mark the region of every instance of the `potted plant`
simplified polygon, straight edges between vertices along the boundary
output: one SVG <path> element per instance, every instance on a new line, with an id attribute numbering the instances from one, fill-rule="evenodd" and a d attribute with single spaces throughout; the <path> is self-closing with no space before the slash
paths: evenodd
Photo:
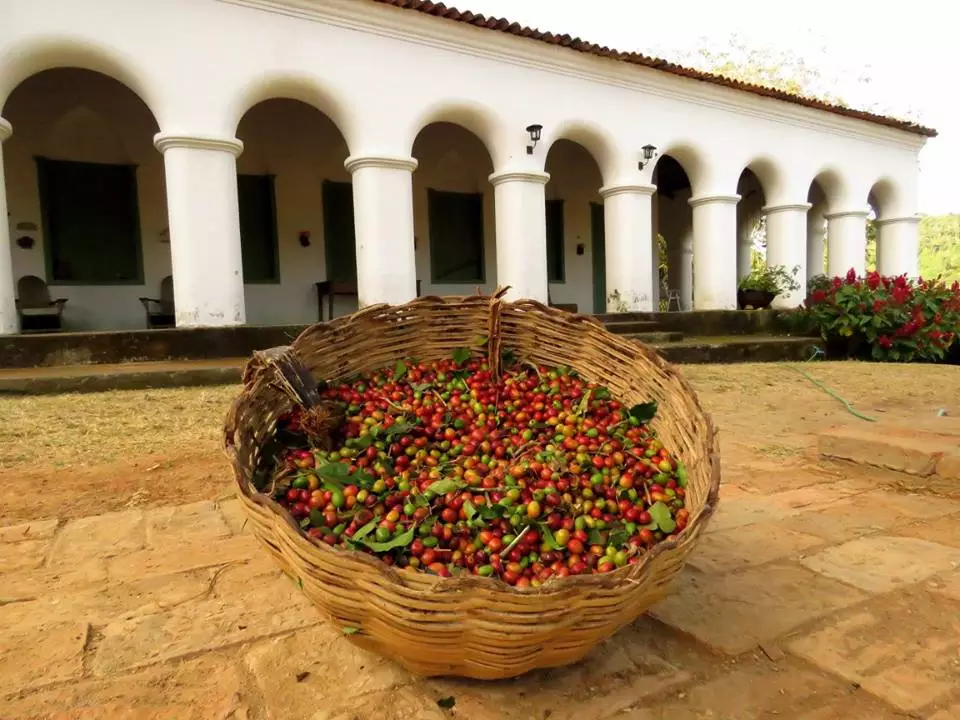
<path id="1" fill-rule="evenodd" d="M 777 296 L 785 292 L 794 291 L 801 288 L 795 277 L 800 268 L 796 265 L 790 272 L 783 265 L 769 266 L 762 265 L 753 268 L 749 274 L 740 280 L 737 293 L 738 307 L 742 309 L 763 309 L 768 307 Z"/>

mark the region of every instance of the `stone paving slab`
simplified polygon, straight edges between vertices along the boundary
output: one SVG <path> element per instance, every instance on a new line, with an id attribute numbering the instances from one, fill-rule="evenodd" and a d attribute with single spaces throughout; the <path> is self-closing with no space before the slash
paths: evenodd
<path id="1" fill-rule="evenodd" d="M 16 525 L 0 527 L 0 543 L 12 543 L 27 540 L 40 540 L 52 538 L 59 522 L 57 519 L 49 519 L 23 523 Z"/>
<path id="2" fill-rule="evenodd" d="M 939 573 L 960 568 L 960 550 L 917 538 L 878 536 L 858 539 L 823 551 L 802 560 L 802 565 L 827 577 L 847 583 L 867 592 L 882 593 L 919 582 Z"/>
<path id="3" fill-rule="evenodd" d="M 724 530 L 712 533 L 707 541 L 699 543 L 688 562 L 693 567 L 705 573 L 734 571 L 765 564 L 788 557 L 798 556 L 809 549 L 822 546 L 824 542 L 821 538 L 781 528 L 778 523 L 761 523 L 730 530 Z"/>
<path id="4" fill-rule="evenodd" d="M 908 599 L 886 598 L 878 604 L 848 611 L 820 629 L 789 643 L 788 650 L 824 669 L 860 686 L 903 712 L 915 712 L 950 694 L 960 686 L 960 603 L 947 604 L 928 593 L 918 592 Z"/>
<path id="5" fill-rule="evenodd" d="M 31 570 L 39 568 L 44 562 L 49 550 L 52 541 L 48 539 L 41 540 L 26 540 L 18 542 L 0 543 L 0 573 L 6 573 L 18 570 Z"/>
<path id="6" fill-rule="evenodd" d="M 0 699 L 0 716 L 5 720 L 177 720 L 248 720 L 249 705 L 242 698 L 242 678 L 236 663 L 230 658 L 211 654 L 198 659 L 170 664 L 129 675 L 107 679 L 87 680 L 17 698 Z"/>
<path id="7" fill-rule="evenodd" d="M 111 557 L 142 549 L 145 544 L 145 524 L 143 511 L 134 509 L 81 518 L 67 522 L 54 539 L 50 554 L 49 567 L 61 567 L 74 565 L 90 559 Z"/>
<path id="8" fill-rule="evenodd" d="M 769 495 L 739 497 L 732 502 L 720 502 L 716 513 L 707 529 L 708 533 L 734 529 L 757 523 L 778 521 L 797 516 L 807 511 L 828 507 L 855 494 L 857 490 L 853 488 L 831 484 L 805 487 Z"/>
<path id="9" fill-rule="evenodd" d="M 165 549 L 182 544 L 195 544 L 220 539 L 231 535 L 230 529 L 213 501 L 202 501 L 186 505 L 156 508 L 145 512 L 146 530 L 146 543 L 149 548 Z"/>
<path id="10" fill-rule="evenodd" d="M 252 535 L 245 535 L 188 544 L 172 545 L 125 554 L 108 560 L 108 571 L 112 579 L 124 580 L 151 575 L 165 575 L 248 560 L 260 552 Z"/>
<path id="11" fill-rule="evenodd" d="M 849 461 L 859 464 L 884 468 L 913 475 L 928 476 L 934 473 L 941 458 L 956 450 L 957 441 L 955 437 L 888 425 L 880 426 L 860 424 L 835 427 L 822 432 L 818 438 L 818 449 L 822 457 Z"/>
<path id="12" fill-rule="evenodd" d="M 22 690 L 37 688 L 60 682 L 80 679 L 83 672 L 83 656 L 88 637 L 89 627 L 87 623 L 75 620 L 65 623 L 50 623 L 40 632 L 6 628 L 0 635 L 0 695 L 13 693 Z"/>
<path id="13" fill-rule="evenodd" d="M 264 583 L 228 598 L 212 597 L 187 605 L 180 605 L 168 611 L 114 621 L 102 628 L 102 637 L 92 661 L 93 674 L 101 677 L 114 673 L 132 670 L 161 662 L 278 634 L 318 623 L 321 616 L 290 581 L 283 578 L 276 578 L 270 582 Z"/>
<path id="14" fill-rule="evenodd" d="M 673 592 L 650 611 L 660 620 L 723 652 L 734 655 L 747 651 L 760 643 L 774 640 L 801 625 L 842 608 L 865 600 L 868 595 L 856 589 L 793 565 L 781 564 L 765 566 L 730 575 L 705 575 L 693 570 L 683 571 Z"/>

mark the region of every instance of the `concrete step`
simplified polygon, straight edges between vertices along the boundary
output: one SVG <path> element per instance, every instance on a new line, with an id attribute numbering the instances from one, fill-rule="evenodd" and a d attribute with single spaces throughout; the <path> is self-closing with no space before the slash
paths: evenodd
<path id="1" fill-rule="evenodd" d="M 225 358 L 191 361 L 145 362 L 114 364 L 92 364 L 26 369 L 0 370 L 0 394 L 22 395 L 97 392 L 130 389 L 144 389 L 239 384 L 247 358 Z M 676 341 L 664 340 L 649 343 L 670 362 L 695 364 L 718 363 L 796 361 L 809 359 L 818 343 L 808 338 L 795 338 L 779 336 L 743 336 L 732 338 L 686 338 Z M 658 333 L 668 336 L 672 333 Z"/>
<path id="2" fill-rule="evenodd" d="M 652 321 L 622 320 L 614 321 L 607 321 L 603 323 L 606 329 L 615 334 L 628 335 L 642 333 L 654 332 L 660 329 L 657 323 Z"/>
<path id="3" fill-rule="evenodd" d="M 624 337 L 642 342 L 648 344 L 660 345 L 659 344 L 678 342 L 684 339 L 683 333 L 677 332 L 672 332 L 656 331 L 654 332 L 642 332 L 625 334 Z"/>

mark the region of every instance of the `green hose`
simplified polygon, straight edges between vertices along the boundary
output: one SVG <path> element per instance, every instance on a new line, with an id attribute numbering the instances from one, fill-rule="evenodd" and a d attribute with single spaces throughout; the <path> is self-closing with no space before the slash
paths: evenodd
<path id="1" fill-rule="evenodd" d="M 849 402 L 803 370 L 793 366 L 788 366 L 787 367 L 799 373 L 813 383 L 830 396 L 841 402 L 849 413 L 860 419 L 870 422 L 876 422 L 877 419 L 863 414 L 853 408 Z"/>

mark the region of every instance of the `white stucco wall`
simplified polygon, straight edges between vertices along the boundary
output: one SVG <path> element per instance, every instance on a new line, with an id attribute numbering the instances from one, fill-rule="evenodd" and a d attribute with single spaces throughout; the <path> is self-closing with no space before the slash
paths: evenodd
<path id="1" fill-rule="evenodd" d="M 918 135 L 401 10 L 356 0 L 7 0 L 0 25 L 0 114 L 12 123 L 14 136 L 3 144 L 12 239 L 18 222 L 39 222 L 32 154 L 40 147 L 67 159 L 87 152 L 137 163 L 146 285 L 120 288 L 54 288 L 54 293 L 68 298 L 69 325 L 131 327 L 143 322 L 137 295 L 154 294 L 160 278 L 169 272 L 169 247 L 159 240 L 164 227 L 162 159 L 150 143 L 154 130 L 190 136 L 240 137 L 248 143 L 237 163 L 240 173 L 269 165 L 277 178 L 282 285 L 246 287 L 248 322 L 295 322 L 315 319 L 314 281 L 323 277 L 322 222 L 318 183 L 324 177 L 348 180 L 342 164 L 345 155 L 418 156 L 422 166 L 413 174 L 417 271 L 427 293 L 464 290 L 429 286 L 425 188 L 441 182 L 485 191 L 487 289 L 496 283 L 494 221 L 489 171 L 543 171 L 553 142 L 561 137 L 581 143 L 600 167 L 550 181 L 547 197 L 568 182 L 579 199 L 567 208 L 567 283 L 551 287 L 554 300 L 592 308 L 592 290 L 582 280 L 591 276 L 588 204 L 600 185 L 649 184 L 655 163 L 636 169 L 642 146 L 650 143 L 679 160 L 691 180 L 693 197 L 734 195 L 742 171 L 748 167 L 758 176 L 767 206 L 804 203 L 815 178 L 825 194 L 823 213 L 863 210 L 872 188 L 880 219 L 908 217 L 916 213 Z M 80 86 L 32 91 L 30 101 L 7 100 L 21 82 L 43 69 L 70 66 L 97 70 L 125 83 L 151 110 L 156 126 L 129 93 L 110 100 L 94 89 L 78 98 Z M 272 120 L 262 106 L 237 125 L 255 103 L 273 97 L 297 98 L 327 114 L 346 141 L 332 152 L 334 127 L 302 108 Z M 413 145 L 420 131 L 434 120 L 455 122 L 477 135 L 479 143 Z M 41 251 L 13 249 L 15 273 L 42 270 Z M 542 123 L 544 136 L 533 155 L 525 153 L 527 124 Z M 735 253 L 735 233 L 717 233 L 718 251 Z M 31 124 L 30 113 L 60 118 L 54 127 Z M 312 248 L 299 248 L 297 231 L 311 230 Z M 105 127 L 92 117 L 101 112 L 124 120 Z M 93 109 L 93 113 L 64 111 L 67 101 Z M 77 133 L 98 137 L 96 145 L 76 141 Z M 582 257 L 573 252 L 581 240 L 588 248 Z"/>

